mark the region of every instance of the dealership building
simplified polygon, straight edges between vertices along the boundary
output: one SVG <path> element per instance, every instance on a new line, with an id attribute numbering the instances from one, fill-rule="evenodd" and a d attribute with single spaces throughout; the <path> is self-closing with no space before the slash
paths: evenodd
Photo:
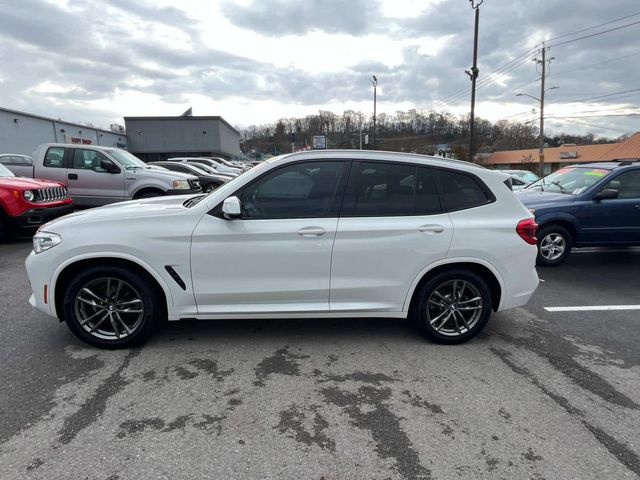
<path id="1" fill-rule="evenodd" d="M 156 116 L 152 117 L 124 117 L 128 139 L 129 151 L 146 162 L 162 160 L 173 157 L 194 156 L 219 156 L 230 158 L 240 154 L 240 133 L 220 116 L 179 116 L 175 117 Z"/>
<path id="2" fill-rule="evenodd" d="M 126 128 L 116 124 L 112 125 L 110 130 L 46 117 L 0 107 L 0 154 L 9 153 L 31 155 L 41 143 L 69 143 L 81 145 L 96 145 L 126 149 L 145 161 L 160 160 L 177 156 L 219 156 L 230 158 L 240 154 L 240 133 L 221 117 L 217 116 L 141 117 L 124 117 Z"/>
<path id="3" fill-rule="evenodd" d="M 112 131 L 75 123 L 60 120 L 9 109 L 0 108 L 0 153 L 10 153 L 31 155 L 41 143 L 72 143 L 84 145 L 98 145 L 128 149 L 127 137 L 123 129 L 119 131 Z"/>

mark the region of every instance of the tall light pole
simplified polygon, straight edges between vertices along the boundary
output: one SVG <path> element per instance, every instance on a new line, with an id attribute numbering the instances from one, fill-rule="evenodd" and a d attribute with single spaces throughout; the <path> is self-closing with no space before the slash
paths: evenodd
<path id="1" fill-rule="evenodd" d="M 470 78 L 472 82 L 470 122 L 469 125 L 470 134 L 469 149 L 469 161 L 473 162 L 474 135 L 475 119 L 475 106 L 476 86 L 476 82 L 479 75 L 479 70 L 477 66 L 478 35 L 479 27 L 479 8 L 484 0 L 469 0 L 472 8 L 475 12 L 474 42 L 473 57 L 473 64 L 470 70 L 465 71 Z"/>
<path id="2" fill-rule="evenodd" d="M 373 86 L 373 90 L 374 94 L 373 98 L 374 102 L 373 125 L 373 137 L 372 146 L 373 150 L 376 150 L 376 114 L 377 92 L 377 79 L 375 75 L 373 75 L 372 78 L 371 82 Z"/>

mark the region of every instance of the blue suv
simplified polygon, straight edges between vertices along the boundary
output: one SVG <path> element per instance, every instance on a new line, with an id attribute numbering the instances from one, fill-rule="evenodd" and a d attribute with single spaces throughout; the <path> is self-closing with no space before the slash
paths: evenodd
<path id="1" fill-rule="evenodd" d="M 573 247 L 600 246 L 623 246 L 640 245 L 640 160 L 625 160 L 574 165 L 563 168 L 537 181 L 516 193 L 523 204 L 533 212 L 539 227 L 537 235 L 538 241 L 538 251 L 537 264 L 549 266 L 558 265 L 564 261 Z"/>

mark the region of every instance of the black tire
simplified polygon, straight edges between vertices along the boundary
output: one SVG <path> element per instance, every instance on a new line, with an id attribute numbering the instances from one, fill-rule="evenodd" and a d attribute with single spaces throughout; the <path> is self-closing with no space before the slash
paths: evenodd
<path id="1" fill-rule="evenodd" d="M 564 262 L 570 253 L 572 248 L 573 239 L 571 233 L 563 226 L 556 224 L 549 224 L 540 228 L 536 234 L 538 253 L 536 261 L 537 265 L 544 266 L 556 266 Z M 548 243 L 561 238 L 560 242 L 557 246 L 553 245 L 549 246 Z M 552 250 L 543 250 L 548 247 Z M 557 250 L 560 247 L 562 251 Z"/>
<path id="2" fill-rule="evenodd" d="M 165 193 L 159 190 L 156 190 L 152 191 L 148 191 L 139 195 L 136 196 L 135 199 L 144 199 L 157 197 L 166 195 L 165 194 Z"/>
<path id="3" fill-rule="evenodd" d="M 96 266 L 88 269 L 76 275 L 66 289 L 63 300 L 63 315 L 69 329 L 81 340 L 93 346 L 108 349 L 126 348 L 142 344 L 151 336 L 156 325 L 160 323 L 165 313 L 163 306 L 164 300 L 146 277 L 132 270 L 116 266 Z M 118 304 L 110 301 L 110 308 L 105 302 L 94 306 L 85 306 L 86 302 L 77 300 L 78 296 L 82 289 L 91 285 L 92 292 L 106 279 L 117 282 L 121 282 L 123 295 L 129 291 L 131 299 L 139 297 L 143 307 L 140 313 L 129 313 L 125 310 L 117 310 Z M 109 315 L 95 332 L 91 333 L 82 326 L 80 315 L 91 316 L 92 313 L 97 312 L 100 307 L 102 309 L 94 322 L 87 324 L 87 328 L 93 328 L 103 314 Z M 132 330 L 129 334 L 121 322 L 117 322 L 119 339 L 111 325 L 111 315 L 107 312 L 114 309 L 119 312 Z M 95 291 L 104 293 L 99 298 L 110 296 L 102 290 Z M 134 308 L 141 309 L 132 305 L 129 310 L 135 312 Z M 116 283 L 111 291 L 115 290 Z M 111 336 L 110 331 L 114 332 Z"/>
<path id="4" fill-rule="evenodd" d="M 487 283 L 482 277 L 472 271 L 456 269 L 440 273 L 433 277 L 422 286 L 414 298 L 411 319 L 415 327 L 429 340 L 442 344 L 457 344 L 465 342 L 476 336 L 484 327 L 490 318 L 492 307 L 492 299 L 491 292 Z M 460 301 L 465 311 L 460 310 L 461 306 L 456 303 L 452 295 L 451 302 L 457 305 L 457 312 L 450 309 L 432 305 L 430 299 L 435 300 L 438 292 L 448 291 L 453 282 L 466 282 L 462 297 Z M 434 321 L 439 317 L 441 312 L 445 319 L 449 313 L 454 316 L 449 320 L 445 320 L 445 324 L 438 328 L 438 322 Z M 469 328 L 468 329 L 458 315 L 463 314 Z M 479 297 L 480 301 L 470 302 L 469 297 L 474 298 Z M 479 307 L 471 312 L 471 307 Z M 459 292 L 461 287 L 457 287 Z"/>

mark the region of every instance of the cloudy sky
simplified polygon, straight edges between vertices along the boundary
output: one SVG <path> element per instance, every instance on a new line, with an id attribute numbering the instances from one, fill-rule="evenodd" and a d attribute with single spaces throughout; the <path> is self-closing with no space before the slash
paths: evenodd
<path id="1" fill-rule="evenodd" d="M 379 78 L 378 112 L 433 109 L 459 114 L 468 112 L 470 81 L 463 71 L 471 65 L 473 16 L 469 0 L 134 0 L 0 0 L 0 106 L 104 127 L 129 115 L 178 115 L 192 105 L 194 115 L 221 115 L 238 127 L 327 110 L 340 113 L 347 108 L 372 113 L 371 74 Z M 505 117 L 522 123 L 536 119 L 536 101 L 517 92 L 539 97 L 540 84 L 534 61 L 536 44 L 549 39 L 551 63 L 547 86 L 557 88 L 547 93 L 547 132 L 589 132 L 610 136 L 640 130 L 640 110 L 640 5 L 637 0 L 485 0 L 481 7 L 477 115 L 494 121 Z"/>

